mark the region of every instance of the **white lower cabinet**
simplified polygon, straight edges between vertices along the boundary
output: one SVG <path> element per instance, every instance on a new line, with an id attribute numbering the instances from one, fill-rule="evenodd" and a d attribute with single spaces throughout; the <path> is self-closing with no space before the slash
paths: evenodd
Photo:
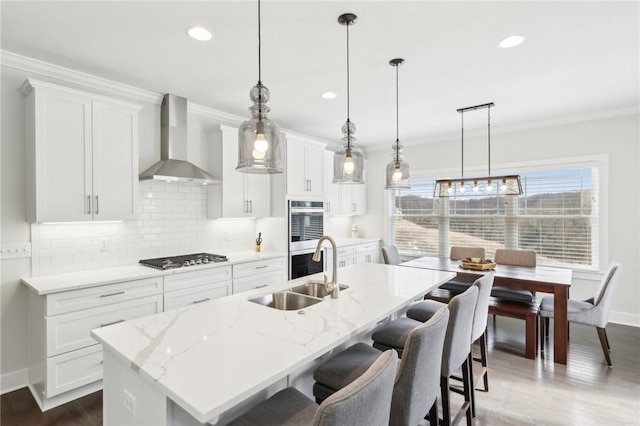
<path id="1" fill-rule="evenodd" d="M 158 313 L 163 311 L 163 288 L 162 277 L 155 277 L 50 294 L 41 296 L 34 292 L 29 292 L 28 334 L 29 356 L 29 386 L 42 410 L 49 409 L 100 389 L 102 376 L 102 347 L 89 335 L 92 329 Z"/>
<path id="2" fill-rule="evenodd" d="M 53 357 L 47 359 L 46 364 L 47 375 L 45 392 L 48 397 L 55 396 L 65 392 L 94 382 L 102 379 L 103 373 L 103 353 L 102 346 L 97 343 L 92 346 Z"/>
<path id="3" fill-rule="evenodd" d="M 196 304 L 235 293 L 259 287 L 280 284 L 286 281 L 286 256 L 229 265 L 186 271 L 179 271 L 162 276 L 121 282 L 43 295 L 39 295 L 34 291 L 29 292 L 28 334 L 29 356 L 29 387 L 40 407 L 44 411 L 101 389 L 103 373 L 103 348 L 90 335 L 90 330 L 134 319 Z"/>
<path id="4" fill-rule="evenodd" d="M 280 284 L 287 281 L 287 276 L 285 263 L 286 257 L 273 258 L 233 265 L 233 294 L 258 288 L 265 287 L 272 285 Z"/>
<path id="5" fill-rule="evenodd" d="M 355 246 L 344 246 L 342 247 L 337 247 L 337 267 L 340 268 L 355 264 L 356 260 L 355 253 Z M 333 265 L 333 251 L 330 247 L 326 252 L 327 260 L 326 264 L 327 266 L 327 270 L 331 272 Z"/>
<path id="6" fill-rule="evenodd" d="M 380 259 L 379 248 L 379 241 L 370 242 L 343 246 L 338 246 L 337 251 L 337 267 L 339 268 L 359 263 L 379 263 Z M 332 253 L 332 249 L 328 248 L 326 252 L 326 271 L 331 271 L 333 263 Z"/>
<path id="7" fill-rule="evenodd" d="M 164 309 L 167 310 L 175 309 L 208 301 L 217 298 L 226 296 L 231 294 L 232 283 L 231 279 L 232 275 L 232 266 L 222 267 L 197 271 L 182 273 L 164 277 Z"/>
<path id="8" fill-rule="evenodd" d="M 356 263 L 380 263 L 380 251 L 379 242 L 375 241 L 377 242 L 365 243 L 356 245 Z"/>

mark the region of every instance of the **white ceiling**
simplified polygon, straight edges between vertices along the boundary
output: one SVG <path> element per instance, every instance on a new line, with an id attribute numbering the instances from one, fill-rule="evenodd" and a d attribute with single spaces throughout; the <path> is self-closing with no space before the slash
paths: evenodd
<path id="1" fill-rule="evenodd" d="M 506 2 L 414 1 L 262 1 L 262 81 L 272 92 L 270 117 L 284 128 L 338 142 L 346 115 L 346 28 L 337 23 L 337 16 L 348 11 L 359 15 L 358 23 L 350 28 L 351 58 L 351 120 L 356 123 L 358 143 L 366 149 L 381 143 L 390 145 L 395 139 L 395 71 L 387 62 L 398 56 L 407 61 L 400 69 L 400 140 L 427 142 L 459 134 L 460 118 L 455 109 L 493 101 L 491 128 L 497 130 L 573 117 L 586 117 L 639 108 L 639 2 L 513 1 Z M 119 2 L 1 1 L 2 49 L 159 93 L 172 93 L 187 97 L 191 102 L 241 116 L 248 116 L 248 92 L 257 80 L 257 1 L 135 1 Z M 214 40 L 200 43 L 186 36 L 186 28 L 198 24 L 213 30 Z M 498 49 L 497 42 L 512 34 L 526 35 L 525 43 L 513 49 Z M 486 115 L 479 112 L 465 115 L 465 127 L 482 129 L 486 124 Z M 327 101 L 319 97 L 325 91 L 337 92 L 337 99 Z"/>

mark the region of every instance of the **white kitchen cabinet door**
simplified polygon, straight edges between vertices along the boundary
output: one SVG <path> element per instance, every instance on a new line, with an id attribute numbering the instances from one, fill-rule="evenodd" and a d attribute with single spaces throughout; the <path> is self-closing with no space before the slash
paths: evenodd
<path id="1" fill-rule="evenodd" d="M 351 184 L 351 211 L 353 215 L 362 215 L 366 214 L 366 188 L 364 184 Z"/>
<path id="2" fill-rule="evenodd" d="M 137 209 L 138 190 L 137 111 L 123 105 L 98 101 L 93 101 L 93 207 L 93 220 L 120 220 L 133 219 Z"/>
<path id="3" fill-rule="evenodd" d="M 307 194 L 308 183 L 306 176 L 306 144 L 299 140 L 291 137 L 287 137 L 286 147 L 287 149 L 287 167 L 286 171 L 287 175 L 287 194 Z"/>
<path id="4" fill-rule="evenodd" d="M 316 197 L 324 197 L 324 155 L 325 145 L 301 139 L 297 137 L 288 135 L 286 138 L 286 166 L 287 194 L 290 195 L 307 197 L 311 196 Z"/>
<path id="5" fill-rule="evenodd" d="M 306 144 L 306 169 L 309 191 L 309 195 L 317 196 L 321 197 L 324 196 L 324 167 L 323 163 L 325 147 L 321 145 L 310 143 Z"/>
<path id="6" fill-rule="evenodd" d="M 38 93 L 32 92 L 27 101 L 27 175 L 29 218 L 30 222 L 92 221 L 90 202 L 92 194 L 91 167 L 92 155 L 91 132 L 91 99 L 79 94 L 37 87 Z"/>
<path id="7" fill-rule="evenodd" d="M 209 130 L 209 140 L 208 169 L 216 179 L 221 180 L 222 184 L 209 185 L 207 191 L 207 218 L 229 218 L 266 217 L 270 216 L 270 189 L 271 183 L 269 175 L 261 175 L 242 173 L 235 170 L 238 160 L 238 129 L 228 126 L 221 125 Z"/>
<path id="8" fill-rule="evenodd" d="M 333 177 L 333 168 L 334 152 L 326 150 L 324 152 L 324 165 L 325 171 L 324 175 L 325 201 L 324 205 L 326 215 L 336 215 L 341 214 L 340 208 L 341 204 L 341 196 L 340 185 L 332 183 Z"/>
<path id="9" fill-rule="evenodd" d="M 132 219 L 136 211 L 138 180 L 137 140 L 138 136 L 138 105 L 112 99 L 53 84 L 29 79 L 22 87 L 26 97 L 27 210 L 29 222 L 76 222 L 98 220 L 121 220 Z"/>

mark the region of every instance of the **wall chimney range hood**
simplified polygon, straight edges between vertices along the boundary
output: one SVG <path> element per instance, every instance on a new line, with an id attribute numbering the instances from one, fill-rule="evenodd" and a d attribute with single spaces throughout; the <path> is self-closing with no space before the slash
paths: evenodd
<path id="1" fill-rule="evenodd" d="M 217 184 L 221 182 L 216 179 L 209 173 L 186 160 L 187 148 L 187 99 L 167 93 L 163 98 L 161 109 L 161 160 L 140 174 L 138 180 L 155 180 L 171 182 L 202 184 Z"/>

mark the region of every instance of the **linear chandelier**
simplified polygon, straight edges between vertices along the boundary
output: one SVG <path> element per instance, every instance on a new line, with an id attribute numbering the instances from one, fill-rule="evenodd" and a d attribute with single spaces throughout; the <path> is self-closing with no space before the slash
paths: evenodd
<path id="1" fill-rule="evenodd" d="M 461 114 L 461 177 L 457 178 L 438 179 L 434 188 L 434 197 L 473 196 L 522 195 L 522 187 L 519 175 L 511 175 L 491 176 L 490 116 L 490 110 L 494 105 L 493 102 L 464 108 L 456 110 Z M 471 111 L 487 108 L 488 153 L 488 176 L 472 177 L 464 177 L 464 112 Z"/>

